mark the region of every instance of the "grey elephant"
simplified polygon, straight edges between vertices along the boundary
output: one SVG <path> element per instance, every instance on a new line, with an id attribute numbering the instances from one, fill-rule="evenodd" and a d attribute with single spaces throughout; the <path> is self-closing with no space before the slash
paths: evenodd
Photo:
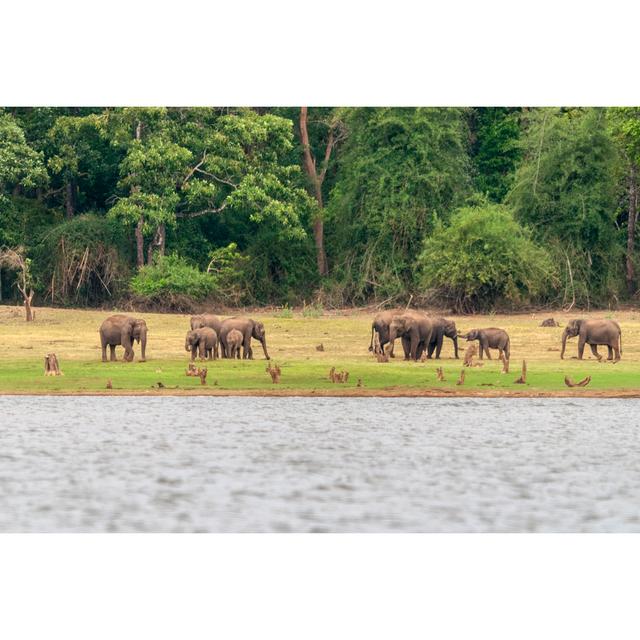
<path id="1" fill-rule="evenodd" d="M 375 353 L 377 345 L 374 344 L 374 338 L 376 333 L 377 333 L 380 352 L 384 354 L 385 346 L 389 341 L 389 328 L 394 316 L 399 314 L 398 312 L 390 311 L 385 311 L 377 314 L 372 322 L 371 339 L 369 351 Z M 393 350 L 393 343 L 391 343 L 391 347 L 388 355 L 391 357 L 395 357 Z"/>
<path id="2" fill-rule="evenodd" d="M 101 325 L 99 330 L 101 342 L 102 354 L 102 361 L 107 362 L 106 349 L 108 345 L 110 349 L 110 361 L 116 361 L 115 346 L 123 346 L 125 350 L 124 360 L 128 362 L 132 361 L 134 357 L 133 344 L 134 340 L 141 344 L 141 362 L 146 361 L 146 350 L 148 329 L 145 321 L 122 314 L 116 314 L 106 319 Z"/>
<path id="3" fill-rule="evenodd" d="M 562 337 L 562 348 L 560 356 L 563 360 L 565 351 L 567 338 L 579 336 L 578 347 L 578 358 L 583 359 L 584 348 L 587 343 L 589 345 L 593 354 L 596 358 L 600 359 L 597 349 L 597 345 L 606 345 L 608 349 L 608 360 L 620 360 L 622 351 L 621 334 L 621 329 L 618 323 L 612 320 L 602 319 L 585 320 L 583 319 L 577 319 L 569 322 L 564 329 Z"/>
<path id="4" fill-rule="evenodd" d="M 270 358 L 267 351 L 265 329 L 263 323 L 246 317 L 233 317 L 227 319 L 222 322 L 219 335 L 221 348 L 226 354 L 227 348 L 227 337 L 230 331 L 236 329 L 242 334 L 243 338 L 242 342 L 244 359 L 253 359 L 253 352 L 251 346 L 252 337 L 261 343 L 265 357 L 268 361 Z"/>
<path id="5" fill-rule="evenodd" d="M 431 359 L 435 350 L 435 358 L 439 360 L 442 348 L 443 340 L 445 336 L 451 339 L 453 343 L 455 358 L 459 359 L 458 348 L 458 342 L 457 340 L 458 334 L 455 322 L 440 317 L 432 319 L 433 329 L 430 341 L 427 346 L 427 358 Z"/>
<path id="6" fill-rule="evenodd" d="M 470 341 L 478 340 L 479 344 L 479 358 L 483 360 L 483 352 L 486 351 L 488 359 L 492 359 L 489 349 L 498 349 L 499 353 L 499 358 L 503 356 L 508 360 L 510 359 L 510 338 L 505 330 L 497 328 L 485 328 L 483 329 L 474 329 L 465 334 L 459 334 L 459 337 L 463 337 Z"/>
<path id="7" fill-rule="evenodd" d="M 430 318 L 426 314 L 415 311 L 408 311 L 394 316 L 389 328 L 389 342 L 393 345 L 395 338 L 401 338 L 405 355 L 405 360 L 417 360 L 420 356 L 420 344 L 423 343 L 426 345 L 430 343 L 433 330 L 433 324 Z"/>
<path id="8" fill-rule="evenodd" d="M 191 329 L 194 330 L 205 327 L 213 329 L 218 337 L 220 336 L 220 332 L 222 321 L 217 315 L 207 313 L 196 315 L 191 317 L 190 324 Z M 218 343 L 216 343 L 215 352 L 216 357 L 218 357 L 219 349 Z M 223 351 L 220 355 L 224 357 L 225 355 Z"/>
<path id="9" fill-rule="evenodd" d="M 199 353 L 199 359 L 217 359 L 218 336 L 214 329 L 207 327 L 201 327 L 187 332 L 185 340 L 185 350 L 191 352 L 191 360 L 193 361 Z"/>
<path id="10" fill-rule="evenodd" d="M 226 357 L 233 359 L 235 358 L 240 359 L 241 355 L 241 348 L 243 341 L 243 335 L 240 331 L 236 329 L 231 329 L 228 333 L 226 337 L 226 341 L 227 345 L 226 350 Z"/>

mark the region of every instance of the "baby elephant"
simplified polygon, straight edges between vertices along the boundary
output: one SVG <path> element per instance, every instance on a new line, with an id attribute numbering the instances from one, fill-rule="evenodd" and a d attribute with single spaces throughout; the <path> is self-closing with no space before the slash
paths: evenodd
<path id="1" fill-rule="evenodd" d="M 479 358 L 483 360 L 483 351 L 486 351 L 488 359 L 491 359 L 490 348 L 499 349 L 499 359 L 503 356 L 508 360 L 510 359 L 510 340 L 508 335 L 504 330 L 497 328 L 487 328 L 483 329 L 474 329 L 468 332 L 466 335 L 460 334 L 460 337 L 464 337 L 468 341 L 479 340 Z"/>
<path id="2" fill-rule="evenodd" d="M 218 337 L 214 329 L 207 327 L 200 328 L 188 331 L 186 335 L 185 346 L 185 351 L 191 351 L 191 360 L 194 361 L 199 352 L 200 359 L 217 359 L 217 351 Z"/>
<path id="3" fill-rule="evenodd" d="M 232 329 L 227 335 L 227 343 L 226 358 L 236 358 L 240 359 L 241 355 L 241 349 L 243 341 L 243 336 L 241 332 L 236 329 Z"/>

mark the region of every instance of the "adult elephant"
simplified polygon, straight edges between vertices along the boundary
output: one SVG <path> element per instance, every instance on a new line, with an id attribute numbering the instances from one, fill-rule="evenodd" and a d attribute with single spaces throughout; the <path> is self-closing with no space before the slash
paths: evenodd
<path id="1" fill-rule="evenodd" d="M 405 360 L 417 360 L 420 355 L 419 350 L 421 342 L 425 345 L 429 344 L 433 331 L 433 324 L 431 319 L 424 313 L 413 311 L 409 311 L 394 316 L 390 324 L 389 331 L 389 342 L 393 345 L 395 338 L 401 338 L 405 352 Z"/>
<path id="2" fill-rule="evenodd" d="M 385 311 L 377 314 L 372 322 L 371 339 L 369 350 L 371 352 L 377 353 L 379 345 L 379 353 L 384 353 L 385 346 L 389 341 L 389 328 L 394 316 L 397 315 L 397 312 L 389 311 Z M 393 341 L 388 355 L 391 357 L 395 357 L 393 350 Z M 377 344 L 374 343 L 375 334 L 377 334 Z"/>
<path id="3" fill-rule="evenodd" d="M 116 314 L 106 319 L 102 324 L 99 330 L 100 334 L 102 351 L 102 361 L 107 362 L 106 351 L 108 345 L 110 349 L 110 361 L 116 361 L 115 350 L 115 346 L 123 346 L 125 350 L 124 360 L 128 362 L 132 361 L 134 356 L 133 345 L 134 340 L 141 344 L 141 362 L 146 361 L 146 349 L 148 328 L 145 321 L 122 314 Z"/>
<path id="4" fill-rule="evenodd" d="M 267 351 L 265 331 L 263 323 L 246 317 L 232 317 L 223 321 L 220 328 L 219 339 L 221 346 L 221 351 L 227 354 L 227 336 L 231 330 L 236 329 L 242 334 L 243 338 L 242 342 L 244 359 L 253 359 L 253 352 L 251 346 L 252 337 L 261 343 L 266 360 L 271 359 Z"/>
<path id="5" fill-rule="evenodd" d="M 621 338 L 621 329 L 618 323 L 612 320 L 602 319 L 595 319 L 591 320 L 577 319 L 569 322 L 565 327 L 562 338 L 562 348 L 560 356 L 563 360 L 567 338 L 578 336 L 578 359 L 583 359 L 585 343 L 589 345 L 595 358 L 601 359 L 596 349 L 598 345 L 606 345 L 608 349 L 608 360 L 613 360 L 615 355 L 615 361 L 620 360 L 622 351 Z"/>
<path id="6" fill-rule="evenodd" d="M 220 331 L 222 323 L 222 319 L 213 314 L 206 313 L 197 315 L 191 317 L 190 322 L 191 331 L 207 327 L 213 329 L 218 337 L 220 336 Z M 214 353 L 215 357 L 218 358 L 218 342 L 216 342 Z M 221 356 L 225 357 L 224 349 L 223 348 Z"/>
<path id="7" fill-rule="evenodd" d="M 427 358 L 431 359 L 435 350 L 435 358 L 439 360 L 444 338 L 446 336 L 453 341 L 455 358 L 459 359 L 458 348 L 458 343 L 457 339 L 458 335 L 456 326 L 454 321 L 439 317 L 432 319 L 433 329 L 430 341 L 427 346 Z"/>
<path id="8" fill-rule="evenodd" d="M 491 359 L 489 348 L 498 349 L 500 358 L 503 354 L 507 361 L 510 359 L 510 338 L 505 330 L 497 328 L 486 328 L 482 329 L 474 329 L 465 334 L 460 334 L 459 337 L 463 337 L 470 341 L 478 340 L 479 344 L 479 359 L 483 359 L 483 352 L 486 351 L 488 359 Z"/>

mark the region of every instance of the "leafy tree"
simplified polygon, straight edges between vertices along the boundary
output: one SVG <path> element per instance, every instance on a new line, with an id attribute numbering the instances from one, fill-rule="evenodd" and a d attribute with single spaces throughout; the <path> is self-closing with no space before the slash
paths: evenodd
<path id="1" fill-rule="evenodd" d="M 507 198 L 518 220 L 532 228 L 536 239 L 550 248 L 557 265 L 564 266 L 565 298 L 574 303 L 589 305 L 593 301 L 609 302 L 619 291 L 619 269 L 621 254 L 616 221 L 620 195 L 619 160 L 616 148 L 607 128 L 604 109 L 554 109 L 544 108 L 530 113 L 530 120 L 523 141 L 523 160 L 516 173 L 513 187 Z"/>
<path id="2" fill-rule="evenodd" d="M 632 295 L 636 292 L 637 286 L 635 271 L 636 267 L 635 250 L 635 240 L 638 215 L 638 171 L 640 164 L 640 108 L 636 107 L 608 108 L 610 128 L 620 150 L 626 166 L 627 178 L 627 232 L 626 255 L 626 280 L 628 293 Z"/>
<path id="3" fill-rule="evenodd" d="M 471 156 L 475 171 L 474 181 L 476 189 L 494 202 L 502 202 L 512 184 L 515 168 L 521 156 L 519 114 L 519 109 L 499 107 L 484 107 L 471 110 L 471 123 L 472 137 Z"/>
<path id="4" fill-rule="evenodd" d="M 438 222 L 432 235 L 425 240 L 423 249 L 417 261 L 421 271 L 421 283 L 432 297 L 450 304 L 455 311 L 464 313 L 490 309 L 497 305 L 514 306 L 548 297 L 556 281 L 550 257 L 546 250 L 536 245 L 531 238 L 530 232 L 516 222 L 511 211 L 502 205 L 486 204 L 478 206 L 462 208 L 453 215 L 449 225 Z"/>
<path id="5" fill-rule="evenodd" d="M 0 205 L 6 201 L 6 190 L 18 186 L 30 189 L 46 184 L 48 177 L 43 161 L 43 155 L 30 147 L 26 141 L 24 132 L 13 116 L 7 113 L 0 113 L 0 199 Z"/>
<path id="6" fill-rule="evenodd" d="M 370 109 L 348 109 L 343 115 L 348 136 L 338 160 L 336 180 L 328 207 L 330 251 L 339 285 L 338 302 L 353 301 L 363 302 L 372 297 L 393 299 L 403 295 L 414 286 L 413 265 L 424 237 L 430 233 L 439 218 L 446 219 L 453 208 L 460 205 L 470 190 L 470 182 L 466 112 L 461 109 L 419 108 L 390 108 Z"/>

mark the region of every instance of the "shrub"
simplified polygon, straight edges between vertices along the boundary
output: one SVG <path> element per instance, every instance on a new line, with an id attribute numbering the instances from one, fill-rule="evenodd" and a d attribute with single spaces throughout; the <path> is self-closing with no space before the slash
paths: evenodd
<path id="1" fill-rule="evenodd" d="M 422 284 L 429 290 L 428 295 L 450 303 L 457 312 L 473 312 L 492 308 L 496 305 L 511 306 L 542 299 L 555 291 L 557 280 L 550 256 L 546 250 L 536 245 L 532 240 L 529 231 L 516 222 L 511 211 L 504 206 L 484 204 L 479 206 L 460 208 L 452 217 L 449 225 L 438 224 L 432 236 L 425 240 L 423 250 L 418 259 Z"/>
<path id="2" fill-rule="evenodd" d="M 185 296 L 196 301 L 201 301 L 213 293 L 217 288 L 217 283 L 215 278 L 193 266 L 185 259 L 175 254 L 164 256 L 159 256 L 152 264 L 141 267 L 136 275 L 131 279 L 130 286 L 133 293 L 150 302 L 165 303 L 170 306 L 171 296 Z"/>

